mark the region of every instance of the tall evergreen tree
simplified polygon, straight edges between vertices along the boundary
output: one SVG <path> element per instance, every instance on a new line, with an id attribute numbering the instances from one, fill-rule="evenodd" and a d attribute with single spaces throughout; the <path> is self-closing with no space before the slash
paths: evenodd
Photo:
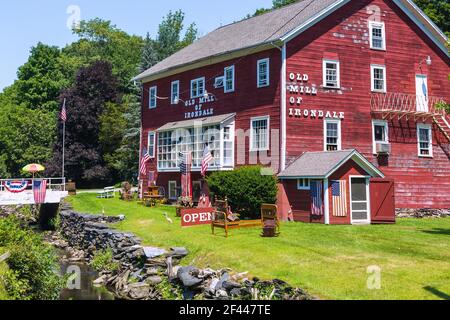
<path id="1" fill-rule="evenodd" d="M 156 42 L 150 37 L 150 36 L 148 32 L 144 41 L 144 45 L 142 53 L 141 62 L 139 67 L 140 71 L 141 72 L 145 71 L 153 66 L 158 63 L 158 55 Z"/>

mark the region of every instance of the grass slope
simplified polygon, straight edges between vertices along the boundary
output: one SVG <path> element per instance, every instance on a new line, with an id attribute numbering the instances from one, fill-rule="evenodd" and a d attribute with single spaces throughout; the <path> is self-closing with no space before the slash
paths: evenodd
<path id="1" fill-rule="evenodd" d="M 450 219 L 426 219 L 422 220 L 402 219 L 395 225 L 367 226 L 331 226 L 295 223 L 282 224 L 281 237 L 273 239 L 260 238 L 260 229 L 232 230 L 230 238 L 226 240 L 222 235 L 222 230 L 218 230 L 219 235 L 213 236 L 209 226 L 190 228 L 180 228 L 180 218 L 175 218 L 175 209 L 171 207 L 146 208 L 135 203 L 126 203 L 117 199 L 103 200 L 97 199 L 95 194 L 82 194 L 68 199 L 78 212 L 100 214 L 104 208 L 106 214 L 111 215 L 126 214 L 126 220 L 116 226 L 120 230 L 132 232 L 141 238 L 146 245 L 167 247 L 174 246 L 185 246 L 192 252 L 183 263 L 191 263 L 202 267 L 209 266 L 216 268 L 229 267 L 238 272 L 250 271 L 252 275 L 262 278 L 279 278 L 304 289 L 323 299 L 450 299 Z M 382 290 L 367 290 L 367 268 L 372 265 L 379 266 L 382 271 Z M 171 226 L 163 216 L 164 211 L 176 222 Z"/>

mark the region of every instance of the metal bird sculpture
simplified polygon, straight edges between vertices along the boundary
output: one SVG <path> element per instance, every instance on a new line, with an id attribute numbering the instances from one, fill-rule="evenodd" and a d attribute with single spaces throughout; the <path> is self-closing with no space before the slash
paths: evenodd
<path id="1" fill-rule="evenodd" d="M 168 223 L 173 224 L 173 220 L 170 218 L 166 212 L 163 213 L 165 214 L 163 214 Z"/>

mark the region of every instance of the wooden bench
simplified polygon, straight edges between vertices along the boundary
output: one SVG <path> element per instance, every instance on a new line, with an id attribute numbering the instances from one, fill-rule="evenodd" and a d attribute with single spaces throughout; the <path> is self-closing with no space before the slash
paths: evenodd
<path id="1" fill-rule="evenodd" d="M 114 192 L 115 192 L 115 188 L 113 187 L 105 187 L 103 191 L 99 192 L 97 198 L 104 199 L 114 198 L 115 197 Z"/>
<path id="2" fill-rule="evenodd" d="M 224 201 L 218 200 L 215 201 L 215 209 L 213 213 L 212 221 L 211 225 L 212 229 L 212 234 L 215 234 L 215 228 L 220 228 L 225 230 L 226 239 L 230 233 L 228 231 L 232 229 L 250 228 L 257 227 L 262 227 L 262 220 L 240 220 L 236 214 L 238 220 L 232 221 L 229 218 L 231 211 L 226 197 Z"/>

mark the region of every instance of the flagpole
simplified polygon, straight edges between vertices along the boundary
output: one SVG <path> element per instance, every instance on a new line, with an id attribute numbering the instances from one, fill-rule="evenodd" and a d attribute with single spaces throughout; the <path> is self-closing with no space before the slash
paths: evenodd
<path id="1" fill-rule="evenodd" d="M 66 177 L 65 176 L 65 133 L 66 127 L 65 120 L 63 120 L 63 132 L 62 149 L 62 178 Z M 64 101 L 64 107 L 65 109 L 66 100 L 65 98 Z"/>

